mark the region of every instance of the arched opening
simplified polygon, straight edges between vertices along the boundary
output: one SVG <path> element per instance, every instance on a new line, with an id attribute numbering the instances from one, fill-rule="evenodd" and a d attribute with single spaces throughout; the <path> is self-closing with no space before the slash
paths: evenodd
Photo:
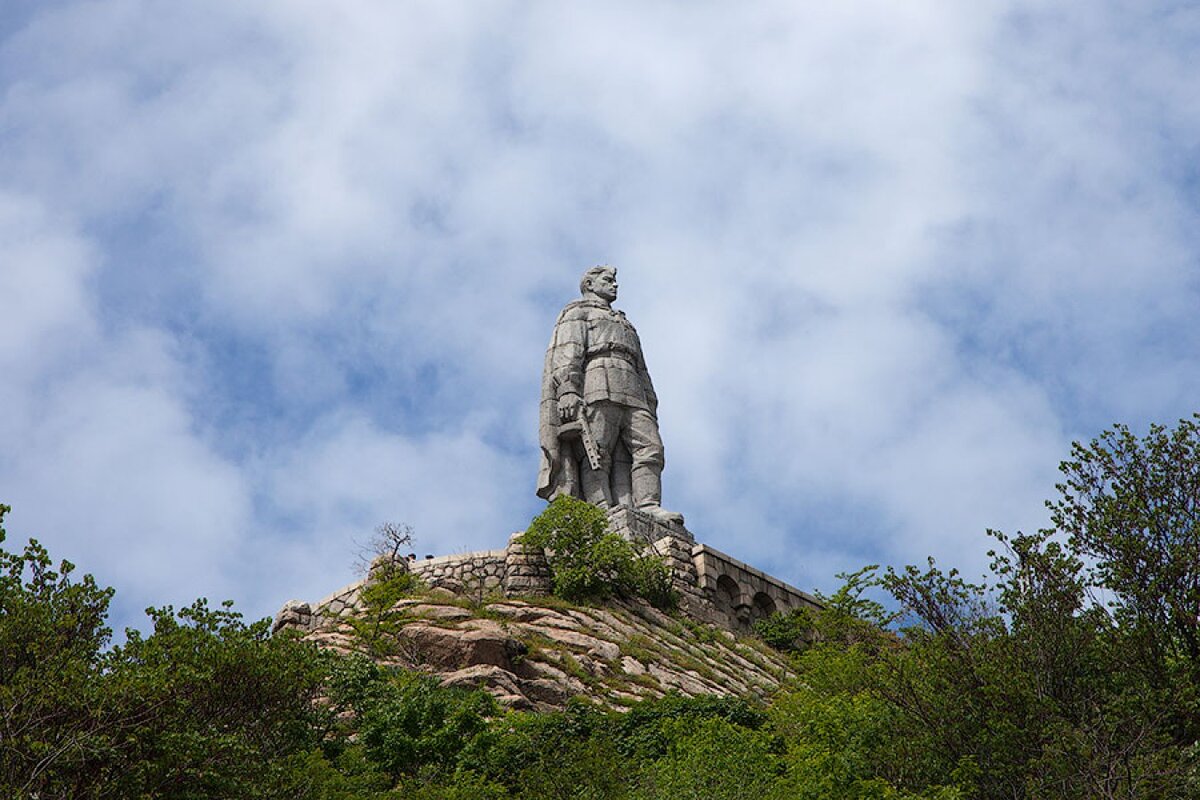
<path id="1" fill-rule="evenodd" d="M 724 610 L 731 612 L 738 606 L 741 592 L 736 582 L 732 578 L 723 574 L 718 577 L 716 584 L 716 602 L 718 606 Z"/>
<path id="2" fill-rule="evenodd" d="M 752 604 L 752 615 L 755 620 L 762 619 L 768 617 L 776 611 L 777 607 L 775 601 L 766 592 L 759 592 L 755 593 Z"/>

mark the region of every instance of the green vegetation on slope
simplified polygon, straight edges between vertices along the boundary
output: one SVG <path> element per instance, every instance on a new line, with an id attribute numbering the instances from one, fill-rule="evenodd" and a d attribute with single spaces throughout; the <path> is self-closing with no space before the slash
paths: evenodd
<path id="1" fill-rule="evenodd" d="M 35 542 L 20 554 L 0 551 L 0 794 L 22 798 L 324 798 L 328 800 L 562 798 L 755 798 L 1171 798 L 1200 796 L 1200 629 L 1200 425 L 1187 420 L 1139 439 L 1120 426 L 1073 450 L 1051 511 L 1054 529 L 1012 536 L 996 533 L 990 585 L 973 585 L 935 566 L 855 573 L 819 614 L 774 619 L 761 628 L 769 642 L 792 653 L 796 679 L 766 706 L 735 698 L 666 696 L 618 714 L 581 701 L 556 714 L 505 712 L 482 692 L 441 687 L 429 677 L 379 666 L 366 658 L 333 656 L 287 636 L 268 637 L 266 621 L 247 625 L 230 609 L 210 610 L 203 601 L 180 611 L 152 609 L 153 632 L 109 649 L 105 617 L 112 592 L 52 561 Z M 887 591 L 898 605 L 899 617 L 863 596 L 871 588 Z"/>

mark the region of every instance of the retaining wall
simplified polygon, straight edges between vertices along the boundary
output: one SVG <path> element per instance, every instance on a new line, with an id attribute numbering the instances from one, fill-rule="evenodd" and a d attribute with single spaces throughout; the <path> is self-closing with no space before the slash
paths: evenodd
<path id="1" fill-rule="evenodd" d="M 671 567 L 673 585 L 680 597 L 681 611 L 694 618 L 731 629 L 748 628 L 753 622 L 772 613 L 800 607 L 821 608 L 815 597 L 709 546 L 695 543 L 694 537 L 681 526 L 666 526 L 630 509 L 622 509 L 610 516 L 613 529 L 625 536 L 645 542 Z M 489 595 L 524 596 L 549 594 L 553 585 L 543 550 L 522 545 L 519 532 L 510 537 L 508 548 L 449 555 L 428 559 L 397 562 L 396 566 L 415 575 L 429 588 L 439 588 L 481 601 Z M 369 578 L 346 586 L 315 604 L 290 600 L 276 617 L 275 629 L 286 626 L 315 629 L 328 619 L 358 614 L 364 611 L 359 592 Z"/>

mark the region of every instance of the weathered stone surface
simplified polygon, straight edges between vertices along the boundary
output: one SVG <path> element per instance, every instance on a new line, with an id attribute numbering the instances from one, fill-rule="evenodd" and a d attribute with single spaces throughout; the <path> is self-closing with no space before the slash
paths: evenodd
<path id="1" fill-rule="evenodd" d="M 718 685 L 708 683 L 693 673 L 687 671 L 667 669 L 655 663 L 647 664 L 647 670 L 649 674 L 660 681 L 664 686 L 675 689 L 684 695 L 695 696 L 706 694 L 721 693 Z"/>
<path id="2" fill-rule="evenodd" d="M 571 697 L 584 693 L 586 689 L 577 681 L 562 681 L 550 679 L 532 679 L 522 682 L 522 690 L 526 698 L 537 707 L 562 708 Z"/>
<path id="3" fill-rule="evenodd" d="M 617 297 L 616 269 L 600 265 L 585 272 L 580 285 L 582 299 L 569 303 L 558 317 L 545 358 L 539 424 L 542 457 L 536 493 L 547 500 L 562 493 L 579 497 L 602 507 L 636 507 L 663 524 L 683 526 L 683 515 L 664 510 L 660 505 L 663 448 L 657 425 L 657 401 L 636 330 L 621 312 L 610 307 Z"/>
<path id="4" fill-rule="evenodd" d="M 425 619 L 449 621 L 456 620 L 466 620 L 473 616 L 471 612 L 460 607 L 453 606 L 417 604 L 407 607 L 407 611 L 417 617 Z"/>
<path id="5" fill-rule="evenodd" d="M 647 673 L 647 668 L 636 659 L 630 656 L 626 656 L 621 659 L 622 668 L 628 675 L 642 675 Z"/>
<path id="6" fill-rule="evenodd" d="M 491 665 L 476 665 L 441 675 L 440 684 L 447 687 L 479 688 L 485 690 L 492 694 L 503 704 L 519 710 L 532 708 L 534 704 L 521 687 L 513 674 L 499 667 Z"/>
<path id="7" fill-rule="evenodd" d="M 296 600 L 290 600 L 278 611 L 272 626 L 272 634 L 284 628 L 306 629 L 311 627 L 313 615 L 311 608 L 307 602 Z"/>
<path id="8" fill-rule="evenodd" d="M 473 630 L 455 630 L 433 626 L 423 622 L 416 622 L 403 626 L 397 636 L 410 653 L 423 664 L 446 670 L 457 670 L 469 666 L 484 664 L 510 669 L 514 657 L 522 655 L 526 648 L 522 643 L 511 637 L 496 624 L 486 620 L 475 620 L 481 625 Z"/>
<path id="9" fill-rule="evenodd" d="M 477 612 L 424 597 L 406 599 L 396 603 L 401 627 L 395 632 L 395 656 L 385 662 L 435 674 L 447 685 L 481 687 L 508 707 L 546 710 L 563 707 L 570 697 L 585 695 L 613 708 L 625 708 L 631 699 L 659 697 L 670 690 L 691 696 L 702 694 L 767 694 L 777 689 L 788 667 L 781 657 L 758 644 L 723 631 L 697 638 L 692 627 L 643 604 L 564 609 L 511 599 L 484 604 Z M 345 653 L 364 650 L 350 625 L 336 618 L 313 615 L 314 625 L 304 636 L 323 646 Z M 280 618 L 299 615 L 301 603 L 290 605 Z"/>
<path id="10" fill-rule="evenodd" d="M 570 630 L 550 625 L 531 626 L 526 624 L 520 624 L 515 627 L 528 633 L 538 633 L 556 642 L 585 653 L 607 660 L 617 660 L 620 656 L 620 648 L 616 643 Z"/>

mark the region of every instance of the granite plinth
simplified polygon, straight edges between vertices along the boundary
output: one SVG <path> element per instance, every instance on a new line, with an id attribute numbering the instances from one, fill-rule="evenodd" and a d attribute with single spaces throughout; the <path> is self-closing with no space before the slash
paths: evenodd
<path id="1" fill-rule="evenodd" d="M 611 530 L 631 540 L 652 544 L 667 536 L 691 543 L 695 543 L 695 538 L 683 525 L 663 523 L 644 513 L 630 507 L 620 506 L 608 511 Z"/>

